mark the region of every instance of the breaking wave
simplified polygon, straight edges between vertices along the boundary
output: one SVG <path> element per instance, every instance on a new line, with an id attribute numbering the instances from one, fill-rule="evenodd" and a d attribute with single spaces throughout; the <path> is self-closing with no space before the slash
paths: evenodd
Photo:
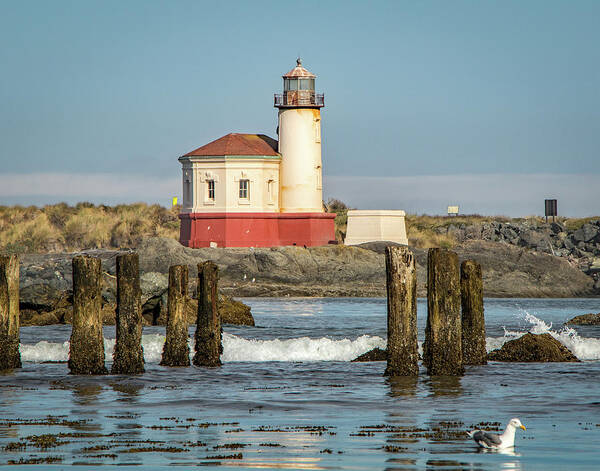
<path id="1" fill-rule="evenodd" d="M 377 336 L 363 335 L 353 340 L 349 339 L 311 338 L 306 337 L 289 339 L 258 340 L 248 339 L 224 332 L 222 362 L 256 362 L 279 361 L 287 362 L 316 361 L 349 361 L 374 348 L 386 348 L 386 340 Z M 524 320 L 532 326 L 527 331 L 512 331 L 505 328 L 503 337 L 486 337 L 487 352 L 498 349 L 506 342 L 520 337 L 528 332 L 536 334 L 548 333 L 563 344 L 581 360 L 600 360 L 600 339 L 580 337 L 572 327 L 564 326 L 559 330 L 553 330 L 551 325 L 524 310 Z M 41 341 L 35 344 L 21 344 L 20 348 L 22 360 L 27 362 L 68 361 L 69 342 L 57 343 Z M 145 361 L 149 363 L 160 363 L 165 336 L 158 334 L 147 334 L 142 337 Z M 106 360 L 111 361 L 116 339 L 104 339 Z M 193 352 L 193 342 L 190 338 L 190 352 Z M 419 341 L 419 352 L 422 346 Z"/>
<path id="2" fill-rule="evenodd" d="M 579 336 L 576 330 L 566 325 L 559 330 L 552 330 L 552 323 L 548 324 L 535 316 L 526 311 L 523 311 L 523 319 L 531 325 L 529 330 L 525 332 L 515 331 L 508 330 L 504 328 L 504 337 L 490 337 L 486 338 L 486 347 L 488 352 L 495 349 L 501 348 L 503 344 L 510 340 L 516 339 L 528 332 L 535 334 L 539 334 L 548 333 L 566 347 L 580 360 L 600 360 L 600 339 L 594 338 L 587 338 Z"/>
<path id="3" fill-rule="evenodd" d="M 387 342 L 380 337 L 376 336 L 363 335 L 354 340 L 348 339 L 334 340 L 327 338 L 314 339 L 306 337 L 282 340 L 278 339 L 268 340 L 251 340 L 224 332 L 222 362 L 235 362 L 248 361 L 253 362 L 276 361 L 349 361 L 366 352 L 376 347 L 385 348 Z M 67 361 L 69 352 L 69 342 L 55 343 L 41 341 L 35 344 L 21 344 L 20 348 L 22 360 L 32 362 Z M 147 363 L 160 363 L 165 337 L 159 334 L 149 334 L 142 337 L 142 345 L 144 349 L 144 357 Z M 116 339 L 104 339 L 105 353 L 107 361 L 111 360 Z M 193 352 L 193 344 L 190 338 L 190 351 Z"/>

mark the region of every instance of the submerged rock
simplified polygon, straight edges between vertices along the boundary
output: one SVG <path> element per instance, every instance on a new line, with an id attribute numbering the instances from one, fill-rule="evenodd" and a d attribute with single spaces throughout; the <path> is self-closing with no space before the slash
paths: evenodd
<path id="1" fill-rule="evenodd" d="M 254 319 L 251 313 L 251 308 L 247 305 L 228 296 L 220 295 L 219 300 L 218 307 L 221 318 L 221 324 L 227 324 L 253 326 L 255 325 Z M 188 299 L 186 306 L 186 319 L 189 325 L 196 325 L 198 304 L 197 299 Z"/>
<path id="2" fill-rule="evenodd" d="M 566 322 L 566 324 L 577 325 L 600 325 L 600 313 L 596 314 L 591 313 L 587 314 L 576 316 Z"/>
<path id="3" fill-rule="evenodd" d="M 383 361 L 387 361 L 387 350 L 379 349 L 381 348 L 377 347 L 359 356 L 351 361 L 354 362 L 362 362 Z"/>
<path id="4" fill-rule="evenodd" d="M 519 338 L 506 342 L 501 349 L 495 350 L 488 354 L 488 360 L 492 361 L 513 362 L 580 362 L 573 353 L 548 333 L 538 335 L 528 333 Z"/>

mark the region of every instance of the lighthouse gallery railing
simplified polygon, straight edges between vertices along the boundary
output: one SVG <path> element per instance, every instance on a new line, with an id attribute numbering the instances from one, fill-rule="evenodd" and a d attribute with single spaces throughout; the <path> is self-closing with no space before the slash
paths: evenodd
<path id="1" fill-rule="evenodd" d="M 324 107 L 324 94 L 312 93 L 306 95 L 298 92 L 286 92 L 286 93 L 274 95 L 274 107 L 297 106 L 309 106 Z"/>

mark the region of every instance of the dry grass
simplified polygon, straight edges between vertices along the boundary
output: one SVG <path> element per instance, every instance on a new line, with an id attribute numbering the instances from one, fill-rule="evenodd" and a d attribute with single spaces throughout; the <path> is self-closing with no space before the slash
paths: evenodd
<path id="1" fill-rule="evenodd" d="M 86 249 L 136 247 L 144 237 L 167 237 L 179 239 L 179 207 L 168 209 L 160 206 L 141 203 L 113 206 L 95 205 L 83 202 L 73 206 L 63 203 L 41 207 L 0 206 L 0 251 L 12 253 L 30 253 L 76 251 Z M 421 248 L 439 247 L 450 248 L 456 245 L 456 240 L 446 232 L 449 226 L 480 224 L 488 222 L 527 222 L 532 225 L 544 224 L 544 218 L 536 216 L 514 219 L 503 216 L 462 215 L 457 217 L 418 215 L 410 214 L 405 217 L 410 246 Z M 336 237 L 341 243 L 345 237 L 348 207 L 340 200 L 330 199 L 325 206 L 328 212 L 335 212 Z M 598 218 L 561 218 L 557 219 L 570 230 L 578 229 L 587 222 Z"/>
<path id="2" fill-rule="evenodd" d="M 336 240 L 340 243 L 344 242 L 347 230 L 347 213 L 350 208 L 347 207 L 346 204 L 339 200 L 334 198 L 330 198 L 324 206 L 327 213 L 337 213 L 334 221 L 335 227 L 335 234 Z"/>
<path id="3" fill-rule="evenodd" d="M 105 206 L 96 206 L 90 203 L 80 203 L 74 206 L 62 203 L 41 207 L 0 207 L 0 250 L 12 253 L 29 253 L 71 251 L 95 248 L 108 248 L 135 247 L 143 238 L 156 236 L 178 238 L 179 230 L 178 207 L 167 209 L 158 205 L 150 205 L 139 203 L 129 205 Z"/>

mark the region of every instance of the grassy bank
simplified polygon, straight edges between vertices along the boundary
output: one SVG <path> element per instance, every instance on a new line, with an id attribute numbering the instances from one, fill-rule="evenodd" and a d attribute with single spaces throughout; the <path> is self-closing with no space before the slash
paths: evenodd
<path id="1" fill-rule="evenodd" d="M 0 206 L 0 251 L 12 253 L 34 253 L 76 251 L 81 249 L 135 247 L 143 238 L 158 236 L 179 239 L 179 207 L 168 209 L 158 205 L 148 205 L 144 203 L 110 206 L 81 203 L 74 206 L 61 203 L 42 207 Z M 472 215 L 453 217 L 408 214 L 406 218 L 407 231 L 410 245 L 419 248 L 439 247 L 452 248 L 457 242 L 451 235 L 446 234 L 448 225 L 469 225 L 495 221 L 502 222 L 522 222 L 526 220 L 532 225 L 542 224 L 545 219 L 538 217 L 513 219 L 502 216 L 495 217 Z M 345 236 L 348 209 L 343 202 L 333 199 L 326 204 L 327 211 L 336 213 L 336 238 L 341 242 Z M 594 218 L 558 218 L 570 230 L 578 229 L 586 222 Z"/>
<path id="2" fill-rule="evenodd" d="M 42 207 L 0 206 L 0 250 L 12 253 L 30 253 L 76 251 L 81 249 L 135 247 L 142 238 L 157 236 L 179 238 L 179 229 L 178 208 L 167 209 L 158 205 L 149 205 L 142 203 L 112 206 L 96 205 L 89 203 L 80 203 L 74 206 L 62 203 Z"/>

